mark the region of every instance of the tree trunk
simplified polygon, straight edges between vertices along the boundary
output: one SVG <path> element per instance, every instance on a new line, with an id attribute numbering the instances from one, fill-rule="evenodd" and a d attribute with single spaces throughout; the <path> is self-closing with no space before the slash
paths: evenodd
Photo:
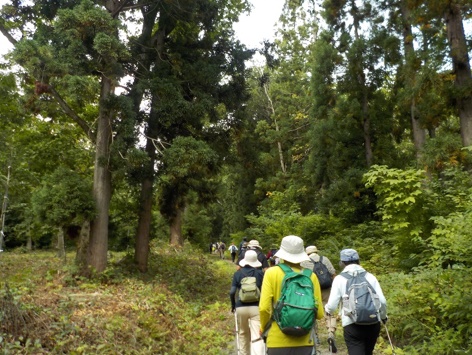
<path id="1" fill-rule="evenodd" d="M 107 107 L 107 101 L 110 97 L 113 90 L 112 80 L 104 75 L 102 75 L 100 99 L 100 110 L 98 120 L 94 173 L 93 194 L 96 203 L 97 215 L 91 224 L 90 235 L 90 239 L 88 247 L 87 260 L 88 265 L 98 272 L 105 270 L 107 263 L 108 237 L 109 208 L 111 196 L 111 174 L 108 166 L 112 131 L 111 126 L 112 115 L 110 111 Z"/>
<path id="2" fill-rule="evenodd" d="M 155 172 L 156 151 L 155 142 L 158 136 L 157 121 L 158 120 L 155 108 L 159 99 L 157 95 L 153 95 L 152 99 L 151 110 L 148 119 L 145 132 L 146 138 L 146 146 L 145 150 L 148 156 L 149 160 L 147 164 L 144 168 L 144 176 L 141 185 L 140 201 L 137 230 L 135 240 L 135 252 L 134 259 L 139 271 L 146 272 L 148 268 L 149 246 L 152 217 L 153 195 L 153 188 Z M 159 68 L 163 60 L 163 55 L 166 32 L 166 26 L 160 26 L 159 30 L 155 33 L 155 37 L 152 39 L 152 32 L 157 12 L 157 8 L 151 11 L 143 12 L 143 16 L 144 20 L 141 40 L 145 43 L 146 47 L 152 48 L 154 43 L 156 52 L 159 53 L 155 61 L 155 71 Z M 141 69 L 148 74 L 152 64 L 148 56 L 144 66 Z M 141 100 L 135 102 L 135 110 L 140 111 Z M 136 87 L 139 91 L 139 80 Z M 143 55 L 149 55 L 149 53 Z"/>
<path id="3" fill-rule="evenodd" d="M 278 124 L 277 119 L 275 115 L 275 111 L 272 100 L 271 100 L 268 89 L 268 85 L 264 83 L 263 89 L 264 87 L 264 92 L 268 100 L 271 112 L 272 118 L 273 116 L 275 128 L 278 134 L 280 130 Z M 283 153 L 282 144 L 280 140 L 277 140 L 277 146 L 282 173 L 286 174 L 286 170 L 287 168 L 284 159 Z"/>
<path id="4" fill-rule="evenodd" d="M 27 237 L 26 248 L 28 251 L 32 251 L 33 247 L 32 239 L 31 235 L 28 235 Z"/>
<path id="5" fill-rule="evenodd" d="M 176 206 L 175 211 L 176 212 L 175 216 L 171 219 L 170 224 L 170 244 L 176 246 L 183 246 L 182 227 L 182 218 L 183 213 L 182 209 L 178 206 Z"/>
<path id="6" fill-rule="evenodd" d="M 413 36 L 411 22 L 411 16 L 410 11 L 405 0 L 403 0 L 401 4 L 401 12 L 403 27 L 403 43 L 405 55 L 405 85 L 409 87 L 413 87 L 415 83 L 416 75 L 415 62 L 416 64 L 416 58 L 413 40 Z M 410 116 L 412 128 L 413 140 L 416 154 L 416 158 L 418 162 L 421 160 L 422 151 L 426 140 L 426 131 L 421 125 L 419 120 L 416 116 L 416 111 L 415 98 L 413 97 L 410 104 Z"/>
<path id="7" fill-rule="evenodd" d="M 64 263 L 66 262 L 66 258 L 65 245 L 64 229 L 65 228 L 62 227 L 58 228 L 57 243 L 57 254 L 58 258 L 63 259 Z"/>
<path id="8" fill-rule="evenodd" d="M 75 262 L 81 271 L 81 275 L 82 274 L 86 275 L 87 263 L 87 251 L 89 242 L 90 234 L 90 220 L 85 220 L 82 224 L 78 242 Z"/>
<path id="9" fill-rule="evenodd" d="M 450 52 L 453 64 L 453 71 L 455 75 L 455 85 L 458 95 L 456 98 L 456 105 L 460 119 L 460 127 L 463 146 L 468 146 L 472 145 L 472 82 L 471 71 L 467 46 L 464 31 L 461 12 L 459 5 L 453 3 L 449 5 L 445 15 Z"/>
<path id="10" fill-rule="evenodd" d="M 364 89 L 363 98 L 363 107 L 362 111 L 363 119 L 363 130 L 365 150 L 366 162 L 368 168 L 372 165 L 373 157 L 371 138 L 370 122 L 370 118 L 368 106 L 367 88 L 365 86 L 365 77 L 363 80 Z"/>
<path id="11" fill-rule="evenodd" d="M 137 231 L 135 243 L 135 252 L 134 259 L 139 271 L 146 272 L 148 268 L 149 245 L 150 237 L 150 229 L 152 218 L 153 185 L 153 178 L 149 177 L 143 181 L 141 187 L 140 206 Z"/>

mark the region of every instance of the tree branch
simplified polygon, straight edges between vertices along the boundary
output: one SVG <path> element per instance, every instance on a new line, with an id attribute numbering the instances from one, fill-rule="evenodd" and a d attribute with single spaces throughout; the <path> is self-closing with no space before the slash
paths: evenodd
<path id="1" fill-rule="evenodd" d="M 5 27 L 4 25 L 4 21 L 2 20 L 0 20 L 0 31 L 8 40 L 8 41 L 14 45 L 18 42 L 8 31 Z"/>
<path id="2" fill-rule="evenodd" d="M 91 141 L 94 143 L 96 142 L 96 138 L 95 134 L 88 124 L 74 112 L 66 102 L 62 98 L 56 90 L 50 85 L 49 91 L 67 115 L 75 122 L 79 125 Z"/>

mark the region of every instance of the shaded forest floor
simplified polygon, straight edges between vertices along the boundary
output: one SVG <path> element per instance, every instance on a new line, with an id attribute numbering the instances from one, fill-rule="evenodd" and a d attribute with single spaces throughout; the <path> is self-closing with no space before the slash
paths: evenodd
<path id="1" fill-rule="evenodd" d="M 235 355 L 235 326 L 228 295 L 235 266 L 229 259 L 222 260 L 211 254 L 204 254 L 188 245 L 183 249 L 176 249 L 161 243 L 152 245 L 148 273 L 143 274 L 133 271 L 131 256 L 120 253 L 111 253 L 107 270 L 91 279 L 85 279 L 77 275 L 73 260 L 75 254 L 70 252 L 66 263 L 55 257 L 53 251 L 36 251 L 27 253 L 21 250 L 0 253 L 0 347 L 3 355 L 16 354 L 198 354 Z M 320 324 L 319 332 L 321 355 L 329 354 L 326 339 L 326 328 Z M 337 331 L 338 354 L 347 355 L 342 337 L 342 330 Z"/>

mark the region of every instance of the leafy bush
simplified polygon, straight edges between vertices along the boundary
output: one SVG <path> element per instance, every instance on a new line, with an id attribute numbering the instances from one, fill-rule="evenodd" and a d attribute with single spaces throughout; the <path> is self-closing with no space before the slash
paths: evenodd
<path id="1" fill-rule="evenodd" d="M 469 270 L 463 269 L 434 269 L 422 268 L 411 274 L 397 273 L 391 273 L 379 278 L 388 301 L 389 329 L 396 345 L 401 346 L 406 354 L 442 354 L 446 355 L 461 353 L 466 354 L 468 350 L 472 348 L 472 330 L 470 326 L 472 319 L 472 294 L 463 290 L 469 290 L 472 285 L 472 276 Z"/>

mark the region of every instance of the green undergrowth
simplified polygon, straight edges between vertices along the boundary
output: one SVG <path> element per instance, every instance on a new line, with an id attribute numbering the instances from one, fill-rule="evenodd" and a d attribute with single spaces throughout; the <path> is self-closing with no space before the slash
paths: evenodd
<path id="1" fill-rule="evenodd" d="M 224 354 L 231 352 L 227 347 L 234 335 L 232 325 L 228 294 L 235 266 L 212 255 L 206 255 L 186 244 L 184 248 L 173 248 L 164 243 L 152 244 L 149 262 L 149 271 L 144 274 L 133 271 L 132 256 L 118 253 L 111 255 L 108 269 L 89 280 L 75 275 L 72 252 L 68 257 L 69 262 L 65 265 L 50 252 L 34 252 L 28 253 L 8 252 L 0 254 L 0 266 L 3 277 L 0 281 L 0 348 L 3 354 Z"/>

